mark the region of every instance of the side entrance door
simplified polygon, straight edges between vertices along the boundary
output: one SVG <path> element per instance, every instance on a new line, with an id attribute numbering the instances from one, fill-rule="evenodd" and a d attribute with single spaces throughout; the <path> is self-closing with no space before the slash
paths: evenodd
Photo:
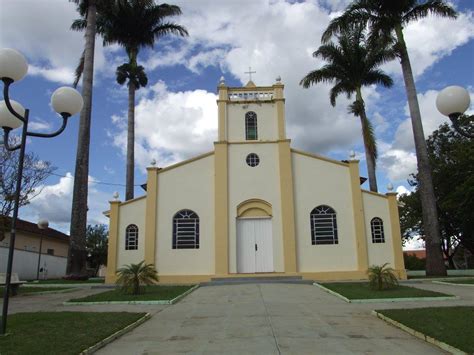
<path id="1" fill-rule="evenodd" d="M 258 219 L 237 219 L 237 273 L 249 273 L 270 272 L 274 272 L 273 263 L 273 248 L 271 218 L 262 218 Z"/>

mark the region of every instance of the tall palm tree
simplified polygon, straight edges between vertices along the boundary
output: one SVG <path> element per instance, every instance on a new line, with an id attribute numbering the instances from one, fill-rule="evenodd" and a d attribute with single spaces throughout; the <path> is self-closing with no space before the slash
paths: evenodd
<path id="1" fill-rule="evenodd" d="M 332 20 L 322 37 L 323 42 L 329 41 L 332 35 L 339 32 L 350 24 L 355 22 L 369 25 L 371 43 L 384 42 L 388 40 L 395 40 L 402 69 L 414 136 L 417 159 L 424 230 L 426 234 L 425 239 L 427 255 L 426 274 L 441 276 L 446 275 L 446 268 L 444 264 L 441 247 L 441 239 L 436 202 L 430 167 L 417 96 L 416 88 L 406 44 L 404 39 L 403 28 L 409 23 L 425 17 L 431 14 L 443 17 L 456 18 L 457 14 L 454 9 L 443 0 L 356 0 L 346 8 L 342 15 Z"/>
<path id="2" fill-rule="evenodd" d="M 142 66 L 138 66 L 137 59 L 140 49 L 148 47 L 152 48 L 157 40 L 166 35 L 171 34 L 183 37 L 189 34 L 184 27 L 172 22 L 166 22 L 167 17 L 181 15 L 181 10 L 178 6 L 165 4 L 156 5 L 153 0 L 116 0 L 115 5 L 110 7 L 100 14 L 97 25 L 98 32 L 102 35 L 105 45 L 116 43 L 124 47 L 129 59 L 128 64 L 123 65 L 117 69 L 117 81 L 122 84 L 128 79 L 129 98 L 127 144 L 126 183 L 126 200 L 132 199 L 134 195 L 134 145 L 135 137 L 134 133 L 135 119 L 135 91 L 147 83 L 146 75 Z"/>
<path id="3" fill-rule="evenodd" d="M 349 111 L 360 118 L 362 126 L 362 133 L 365 150 L 369 182 L 371 191 L 377 192 L 376 169 L 377 147 L 372 125 L 367 116 L 361 90 L 364 86 L 379 84 L 390 88 L 393 84 L 392 79 L 378 67 L 384 63 L 395 58 L 396 52 L 392 49 L 388 49 L 383 46 L 372 46 L 367 43 L 363 26 L 353 26 L 344 30 L 337 36 L 338 44 L 331 42 L 320 46 L 318 50 L 313 53 L 313 57 L 320 57 L 328 63 L 321 68 L 310 72 L 299 83 L 305 88 L 317 83 L 331 82 L 335 83 L 330 92 L 330 103 L 335 107 L 336 97 L 340 94 L 346 94 L 349 99 L 355 92 L 355 101 L 349 107 Z"/>
<path id="4" fill-rule="evenodd" d="M 80 117 L 74 181 L 70 230 L 70 245 L 68 254 L 67 273 L 72 275 L 85 274 L 86 262 L 87 255 L 86 248 L 87 207 L 88 191 L 89 157 L 92 102 L 93 80 L 94 53 L 96 30 L 96 17 L 97 13 L 96 0 L 70 0 L 78 4 L 78 11 L 85 20 L 85 43 L 83 55 L 80 63 L 83 72 L 82 93 L 84 104 Z M 75 29 L 73 24 L 72 29 Z"/>

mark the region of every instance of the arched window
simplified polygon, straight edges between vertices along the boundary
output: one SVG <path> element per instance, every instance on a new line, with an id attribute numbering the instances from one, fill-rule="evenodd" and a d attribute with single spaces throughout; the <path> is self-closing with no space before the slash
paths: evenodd
<path id="1" fill-rule="evenodd" d="M 173 236 L 172 249 L 199 249 L 199 219 L 198 215 L 194 212 L 190 210 L 182 210 L 177 212 L 173 218 Z"/>
<path id="2" fill-rule="evenodd" d="M 335 210 L 330 207 L 326 205 L 320 205 L 312 210 L 310 216 L 312 245 L 325 244 L 338 244 L 337 224 L 336 219 L 336 214 Z"/>
<path id="3" fill-rule="evenodd" d="M 375 243 L 384 243 L 385 241 L 384 235 L 383 220 L 378 217 L 374 217 L 371 221 L 371 226 L 372 242 Z"/>
<path id="4" fill-rule="evenodd" d="M 133 224 L 131 224 L 126 227 L 125 244 L 125 250 L 137 250 L 138 248 L 138 236 L 139 230 L 137 226 Z"/>
<path id="5" fill-rule="evenodd" d="M 257 128 L 257 116 L 255 112 L 251 111 L 250 111 L 245 114 L 245 124 L 246 140 L 256 140 L 258 139 Z"/>

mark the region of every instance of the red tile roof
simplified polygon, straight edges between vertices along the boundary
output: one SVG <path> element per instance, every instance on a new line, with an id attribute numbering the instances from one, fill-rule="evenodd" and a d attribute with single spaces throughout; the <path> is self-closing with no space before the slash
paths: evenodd
<path id="1" fill-rule="evenodd" d="M 17 230 L 20 231 L 28 232 L 33 234 L 46 236 L 51 238 L 69 243 L 69 236 L 57 230 L 51 228 L 43 229 L 38 228 L 37 224 L 28 221 L 17 219 Z M 8 219 L 11 220 L 11 218 Z"/>

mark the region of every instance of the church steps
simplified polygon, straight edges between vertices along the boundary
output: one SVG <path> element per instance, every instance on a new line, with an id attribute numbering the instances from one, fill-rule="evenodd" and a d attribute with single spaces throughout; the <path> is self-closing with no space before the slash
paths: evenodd
<path id="1" fill-rule="evenodd" d="M 222 277 L 212 278 L 210 282 L 204 282 L 199 285 L 204 286 L 230 285 L 242 284 L 247 284 L 270 283 L 280 283 L 303 284 L 311 284 L 314 282 L 310 280 L 303 280 L 301 276 L 238 276 L 234 277 Z"/>

